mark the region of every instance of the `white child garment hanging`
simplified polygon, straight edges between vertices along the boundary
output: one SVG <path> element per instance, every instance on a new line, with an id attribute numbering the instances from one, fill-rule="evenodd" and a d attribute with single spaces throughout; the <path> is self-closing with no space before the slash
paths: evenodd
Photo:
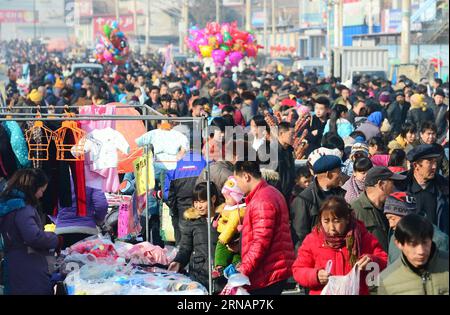
<path id="1" fill-rule="evenodd" d="M 121 133 L 109 127 L 102 129 L 95 129 L 86 136 L 86 140 L 84 144 L 84 152 L 89 152 L 89 170 L 98 174 L 103 178 L 102 183 L 102 190 L 105 192 L 117 192 L 120 185 L 117 168 L 118 162 L 118 158 L 117 149 L 128 155 L 130 147 L 128 143 Z"/>
<path id="2" fill-rule="evenodd" d="M 90 153 L 90 159 L 92 162 L 92 170 L 100 170 L 108 168 L 117 168 L 118 160 L 117 150 L 119 150 L 125 154 L 128 154 L 130 148 L 126 140 L 121 133 L 109 127 L 104 129 L 97 129 L 88 134 L 85 146 L 84 145 L 85 151 Z"/>

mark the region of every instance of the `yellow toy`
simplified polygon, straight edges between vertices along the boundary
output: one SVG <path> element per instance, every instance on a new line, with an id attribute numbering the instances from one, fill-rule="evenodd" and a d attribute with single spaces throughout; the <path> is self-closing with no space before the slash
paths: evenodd
<path id="1" fill-rule="evenodd" d="M 219 207 L 217 212 L 220 213 L 214 224 L 220 234 L 218 240 L 215 251 L 215 267 L 213 271 L 213 278 L 221 277 L 223 269 L 227 267 L 230 263 L 237 264 L 240 262 L 240 253 L 232 249 L 239 241 L 239 232 L 241 231 L 243 219 L 245 214 L 245 203 L 241 203 L 244 195 L 237 185 L 236 179 L 232 176 L 230 176 L 222 189 L 222 193 L 225 198 L 225 204 Z"/>

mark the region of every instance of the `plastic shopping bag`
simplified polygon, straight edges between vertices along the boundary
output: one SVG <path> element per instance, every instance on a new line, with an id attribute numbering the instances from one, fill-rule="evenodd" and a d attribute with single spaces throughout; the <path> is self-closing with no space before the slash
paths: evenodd
<path id="1" fill-rule="evenodd" d="M 360 270 L 356 264 L 352 269 L 347 275 L 343 276 L 330 276 L 327 285 L 322 289 L 321 295 L 359 295 L 360 274 Z"/>
<path id="2" fill-rule="evenodd" d="M 228 282 L 224 288 L 219 295 L 250 295 L 244 287 L 250 285 L 250 282 L 248 277 L 240 273 L 236 270 L 235 266 L 231 264 L 224 270 L 224 275 L 228 280 Z"/>

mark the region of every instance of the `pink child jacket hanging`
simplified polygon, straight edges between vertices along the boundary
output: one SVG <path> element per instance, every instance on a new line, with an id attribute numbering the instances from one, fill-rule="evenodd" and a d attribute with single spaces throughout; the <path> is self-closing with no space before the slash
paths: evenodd
<path id="1" fill-rule="evenodd" d="M 133 210 L 132 201 L 133 203 L 133 196 L 122 196 L 122 201 L 119 207 L 118 228 L 118 238 L 122 238 L 129 234 L 134 233 L 138 233 L 141 229 L 139 224 L 136 225 L 134 221 Z"/>

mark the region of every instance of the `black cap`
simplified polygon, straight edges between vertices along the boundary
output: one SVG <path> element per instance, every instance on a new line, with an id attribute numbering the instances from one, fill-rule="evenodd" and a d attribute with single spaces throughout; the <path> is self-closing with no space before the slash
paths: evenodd
<path id="1" fill-rule="evenodd" d="M 400 96 L 406 97 L 405 96 L 405 95 L 403 91 L 404 90 L 398 90 L 396 91 L 395 92 L 395 97 Z"/>
<path id="2" fill-rule="evenodd" d="M 441 89 L 437 89 L 435 93 L 434 92 L 434 96 L 439 95 L 443 97 L 444 99 L 445 97 L 445 92 Z"/>
<path id="3" fill-rule="evenodd" d="M 365 180 L 365 185 L 366 187 L 370 187 L 375 185 L 381 180 L 403 180 L 407 177 L 406 176 L 395 173 L 394 173 L 386 167 L 382 167 L 381 166 L 377 167 L 374 167 L 370 169 L 367 173 Z"/>
<path id="4" fill-rule="evenodd" d="M 413 162 L 423 159 L 433 158 L 437 158 L 441 156 L 442 155 L 442 151 L 440 149 L 438 145 L 428 144 L 422 144 L 415 147 L 408 152 L 407 157 L 408 161 Z"/>

